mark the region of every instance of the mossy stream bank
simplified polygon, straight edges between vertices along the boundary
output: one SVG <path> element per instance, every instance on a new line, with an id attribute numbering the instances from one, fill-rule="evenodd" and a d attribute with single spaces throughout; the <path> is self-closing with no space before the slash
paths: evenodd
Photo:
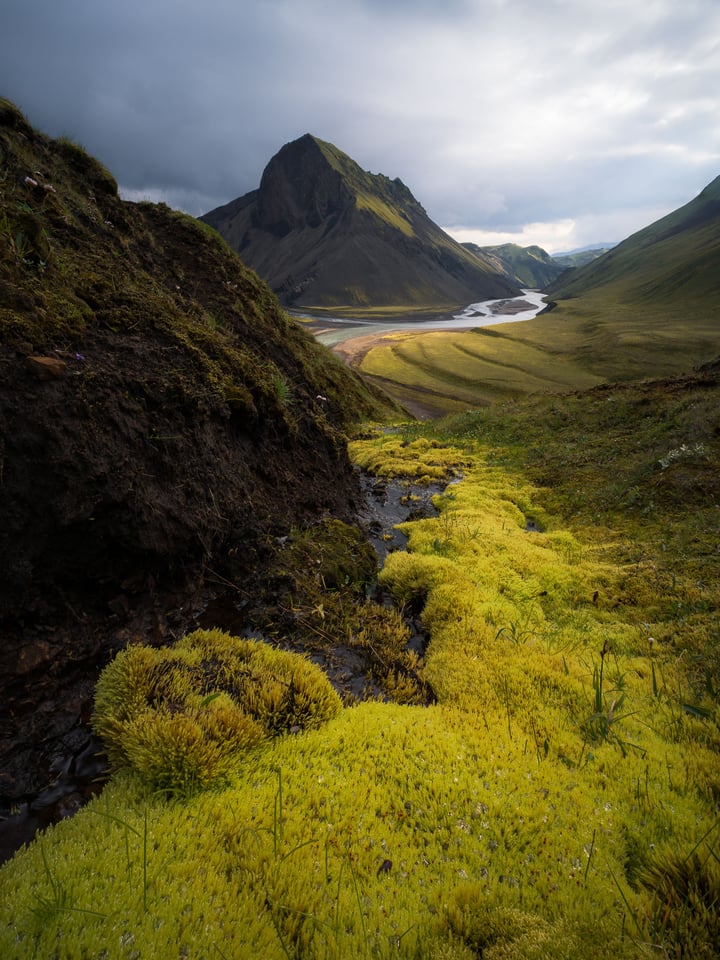
<path id="1" fill-rule="evenodd" d="M 129 643 L 170 643 L 191 629 L 212 585 L 236 584 L 258 604 L 266 593 L 262 575 L 275 558 L 277 539 L 329 517 L 352 523 L 363 497 L 347 451 L 347 434 L 359 419 L 384 420 L 393 406 L 327 352 L 281 310 L 269 288 L 205 225 L 163 205 L 122 201 L 112 174 L 68 138 L 52 139 L 34 129 L 12 103 L 0 100 L 0 581 L 0 796 L 6 812 L 51 788 L 56 792 L 91 747 L 86 737 L 95 681 L 102 667 Z"/>
<path id="2" fill-rule="evenodd" d="M 75 814 L 105 784 L 110 770 L 102 741 L 93 733 L 90 725 L 94 685 L 104 658 L 97 655 L 86 662 L 87 674 L 79 684 L 77 699 L 63 703 L 48 699 L 38 707 L 44 726 L 32 728 L 36 739 L 26 747 L 49 758 L 47 781 L 32 791 L 21 791 L 0 801 L 0 864 L 48 825 Z M 391 551 L 404 548 L 408 537 L 397 529 L 397 524 L 438 514 L 431 498 L 444 489 L 445 483 L 419 483 L 408 480 L 380 478 L 359 471 L 362 500 L 358 518 L 359 528 L 372 546 L 379 565 Z M 239 637 L 263 639 L 269 626 L 272 608 L 284 609 L 281 597 L 264 596 L 266 611 L 258 612 L 258 597 L 263 588 L 258 585 L 256 598 L 250 600 L 246 583 L 243 589 L 218 578 L 197 592 L 195 610 L 188 605 L 181 621 L 175 613 L 175 629 L 218 628 Z M 331 683 L 346 703 L 388 696 L 373 677 L 372 655 L 350 643 L 327 644 L 311 627 L 303 638 L 297 630 L 290 641 L 276 636 L 271 642 L 289 649 L 301 649 L 328 674 Z M 408 631 L 407 649 L 422 658 L 428 640 L 417 611 L 410 604 L 402 613 Z M 375 581 L 370 563 L 364 572 L 364 590 L 369 603 L 392 609 L 392 599 Z M 334 560 L 341 565 L 335 570 L 323 569 L 321 579 L 329 580 L 332 594 L 352 584 L 334 582 L 350 578 L 343 557 Z M 130 642 L 142 642 L 141 625 L 149 626 L 145 643 L 157 638 L 157 611 L 152 618 L 147 611 L 140 614 Z M 278 556 L 291 547 L 291 535 L 278 539 Z M 16 743 L 18 764 L 27 761 L 27 753 Z M 183 609 L 182 596 L 172 605 L 177 612 Z M 117 650 L 125 633 L 116 638 Z M 165 614 L 166 621 L 172 621 L 172 614 Z M 306 543 L 312 546 L 312 531 Z"/>

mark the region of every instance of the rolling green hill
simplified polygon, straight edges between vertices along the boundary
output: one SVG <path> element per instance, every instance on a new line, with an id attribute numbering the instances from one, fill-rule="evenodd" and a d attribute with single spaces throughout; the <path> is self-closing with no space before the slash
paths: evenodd
<path id="1" fill-rule="evenodd" d="M 590 382 L 631 380 L 645 377 L 677 375 L 720 353 L 720 324 L 717 305 L 720 294 L 720 177 L 690 203 L 635 234 L 588 265 L 562 275 L 546 289 L 550 308 L 532 320 L 483 328 L 471 332 L 409 333 L 401 343 L 382 341 L 360 362 L 360 370 L 377 378 L 383 387 L 404 403 L 433 415 L 533 392 L 556 391 L 561 380 L 567 387 L 585 388 Z"/>
<path id="2" fill-rule="evenodd" d="M 614 299 L 619 303 L 653 307 L 662 313 L 680 307 L 683 311 L 691 304 L 707 310 L 720 293 L 720 176 L 688 204 L 636 233 L 599 258 L 548 288 L 548 292 L 558 301 L 580 296 L 598 295 Z"/>
<path id="3" fill-rule="evenodd" d="M 473 243 L 463 243 L 465 247 L 475 254 L 490 258 L 509 279 L 524 288 L 544 288 L 561 274 L 567 266 L 560 264 L 544 250 L 538 246 L 523 247 L 517 244 L 510 243 L 494 246 L 479 246 Z"/>

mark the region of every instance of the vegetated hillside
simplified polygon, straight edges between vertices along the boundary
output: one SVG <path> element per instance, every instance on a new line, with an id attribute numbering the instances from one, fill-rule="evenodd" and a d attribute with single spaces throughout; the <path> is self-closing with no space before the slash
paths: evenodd
<path id="1" fill-rule="evenodd" d="M 232 247 L 265 279 L 285 304 L 297 307 L 331 307 L 356 308 L 400 307 L 442 310 L 481 300 L 518 294 L 517 284 L 505 278 L 487 258 L 474 256 L 435 225 L 402 181 L 368 173 L 338 148 L 308 134 L 284 146 L 267 164 L 259 189 L 206 214 L 202 219 L 218 229 Z"/>
<path id="2" fill-rule="evenodd" d="M 539 246 L 522 247 L 518 244 L 510 243 L 493 246 L 481 246 L 469 242 L 462 245 L 475 254 L 487 257 L 497 264 L 498 270 L 506 275 L 510 281 L 524 288 L 544 288 L 561 274 L 567 266 L 560 264 L 549 254 Z"/>
<path id="3" fill-rule="evenodd" d="M 616 245 L 612 243 L 607 243 L 587 248 L 582 248 L 578 250 L 552 255 L 555 262 L 566 268 L 573 268 L 585 266 L 604 254 Z"/>
<path id="4" fill-rule="evenodd" d="M 634 234 L 596 260 L 548 287 L 548 293 L 558 300 L 593 294 L 628 304 L 657 305 L 661 310 L 675 306 L 684 309 L 699 302 L 714 309 L 720 290 L 720 176 L 693 200 L 672 213 Z"/>
<path id="5" fill-rule="evenodd" d="M 351 520 L 359 502 L 359 485 L 347 456 L 345 429 L 357 416 L 383 417 L 388 400 L 372 392 L 281 310 L 273 294 L 210 227 L 166 207 L 120 201 L 114 177 L 80 147 L 65 139 L 52 140 L 32 128 L 12 103 L 2 100 L 0 106 L 0 588 L 2 700 L 13 720 L 3 724 L 0 794 L 32 789 L 51 759 L 35 741 L 51 723 L 53 696 L 63 690 L 62 712 L 68 730 L 77 725 L 80 708 L 75 681 L 95 672 L 107 649 L 140 635 L 161 639 L 181 628 L 208 574 L 238 584 L 250 595 L 279 535 L 329 515 Z M 7 752 L 23 753 L 13 770 Z"/>
<path id="6" fill-rule="evenodd" d="M 523 323 L 507 323 L 494 326 L 483 326 L 472 330 L 402 331 L 381 337 L 356 361 L 358 369 L 367 377 L 377 382 L 401 403 L 420 417 L 437 417 L 532 393 L 554 393 L 567 389 L 582 389 L 598 384 L 603 378 L 591 372 L 571 357 L 562 356 L 551 339 L 539 346 L 526 342 L 524 335 L 516 332 Z"/>
<path id="7" fill-rule="evenodd" d="M 720 742 L 717 527 L 720 468 L 717 362 L 690 376 L 496 404 L 430 424 L 407 424 L 366 434 L 350 447 L 355 460 L 383 480 L 462 473 L 435 501 L 441 513 L 403 525 L 409 549 L 390 552 L 379 578 L 397 601 L 420 613 L 430 637 L 423 670 L 438 696 L 432 707 L 372 701 L 341 707 L 315 665 L 256 643 L 202 630 L 161 651 L 136 645 L 109 665 L 98 687 L 96 723 L 112 750 L 116 770 L 101 797 L 0 868 L 0 954 L 22 960 L 49 956 L 126 958 L 130 951 L 159 960 L 186 955 L 263 960 L 392 957 L 414 960 L 642 960 L 655 957 L 715 960 L 720 939 L 720 847 L 718 815 Z M 325 609 L 295 602 L 293 613 L 326 630 Z M 374 624 L 361 632 L 370 644 L 379 638 Z M 162 751 L 171 738 L 184 750 Z"/>
<path id="8" fill-rule="evenodd" d="M 374 378 L 404 404 L 421 405 L 435 416 L 530 392 L 586 387 L 602 381 L 623 381 L 685 373 L 717 354 L 720 331 L 717 306 L 720 295 L 720 177 L 690 203 L 634 235 L 584 267 L 566 272 L 544 290 L 550 306 L 534 319 L 468 331 L 412 332 L 381 340 L 357 363 L 358 370 Z"/>

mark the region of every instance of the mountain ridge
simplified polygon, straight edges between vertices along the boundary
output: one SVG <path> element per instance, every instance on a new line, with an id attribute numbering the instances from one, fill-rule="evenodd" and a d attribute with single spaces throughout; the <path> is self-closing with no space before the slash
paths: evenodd
<path id="1" fill-rule="evenodd" d="M 337 147 L 308 133 L 282 147 L 264 169 L 259 188 L 203 215 L 200 219 L 217 229 L 248 265 L 255 269 L 287 307 L 358 307 L 407 306 L 410 310 L 427 307 L 452 308 L 482 299 L 517 295 L 519 291 L 488 258 L 474 256 L 435 224 L 402 180 L 363 171 L 355 161 Z"/>
<path id="2" fill-rule="evenodd" d="M 510 281 L 528 288 L 542 288 L 560 275 L 566 267 L 556 262 L 554 258 L 538 245 L 524 247 L 514 243 L 507 243 L 489 246 L 480 246 L 471 242 L 467 242 L 462 245 L 477 255 L 484 255 L 497 265 L 497 269 L 506 275 Z"/>
<path id="3" fill-rule="evenodd" d="M 558 299 L 601 294 L 615 297 L 625 302 L 646 303 L 658 298 L 674 305 L 685 299 L 697 300 L 720 293 L 720 175 L 688 203 L 633 234 L 594 261 L 559 279 L 548 287 L 548 292 Z"/>

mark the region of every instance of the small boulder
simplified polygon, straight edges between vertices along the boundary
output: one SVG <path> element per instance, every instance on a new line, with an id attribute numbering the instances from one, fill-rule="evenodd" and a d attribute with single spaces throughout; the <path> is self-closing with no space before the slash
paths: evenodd
<path id="1" fill-rule="evenodd" d="M 66 374 L 67 366 L 66 362 L 57 358 L 31 355 L 26 357 L 26 365 L 30 373 L 37 379 L 43 381 L 62 378 Z"/>

